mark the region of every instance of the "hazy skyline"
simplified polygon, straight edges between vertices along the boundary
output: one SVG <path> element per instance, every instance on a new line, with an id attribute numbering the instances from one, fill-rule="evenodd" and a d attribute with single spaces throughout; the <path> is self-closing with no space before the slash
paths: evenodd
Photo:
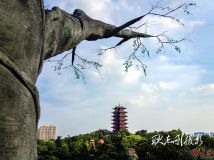
<path id="1" fill-rule="evenodd" d="M 214 18 L 211 13 L 214 13 L 214 2 L 211 0 L 192 0 L 199 5 L 191 10 L 191 15 L 182 14 L 181 19 L 186 25 L 183 27 L 163 18 L 158 18 L 150 17 L 149 21 L 154 25 L 148 27 L 148 33 L 159 33 L 162 31 L 168 31 L 171 36 L 178 37 L 190 33 L 189 38 L 192 41 L 186 41 L 180 45 L 182 51 L 180 54 L 172 50 L 168 49 L 163 53 L 156 55 L 152 53 L 151 58 L 145 56 L 144 62 L 148 67 L 147 72 L 147 76 L 144 76 L 143 71 L 139 71 L 133 68 L 128 72 L 124 72 L 123 64 L 133 49 L 131 40 L 116 50 L 112 50 L 100 57 L 96 56 L 100 47 L 107 47 L 112 46 L 118 42 L 116 38 L 94 42 L 84 42 L 77 46 L 77 53 L 93 59 L 96 59 L 104 65 L 100 71 L 100 75 L 95 71 L 89 69 L 86 73 L 87 80 L 85 85 L 81 80 L 75 79 L 72 69 L 63 70 L 60 76 L 53 69 L 53 64 L 48 62 L 44 65 L 43 70 L 37 83 L 40 92 L 41 112 L 40 125 L 45 124 L 54 124 L 57 128 L 57 135 L 65 136 L 91 132 L 100 128 L 111 130 L 111 113 L 114 106 L 120 104 L 126 107 L 128 112 L 128 126 L 130 131 L 134 132 L 138 130 L 145 129 L 149 131 L 162 130 L 180 129 L 188 133 L 192 133 L 196 131 L 203 131 L 207 132 L 214 131 L 213 125 L 214 117 L 214 67 L 213 63 L 214 57 L 213 51 L 214 33 Z M 120 0 L 45 0 L 45 6 L 49 8 L 54 6 L 58 6 L 71 14 L 75 8 L 80 8 L 93 18 L 117 25 L 121 24 L 148 11 L 151 4 L 157 0 L 149 1 L 134 0 L 136 1 Z M 150 48 L 155 47 L 155 42 L 151 40 L 145 40 Z M 178 3 L 174 0 L 168 1 L 166 3 Z"/>

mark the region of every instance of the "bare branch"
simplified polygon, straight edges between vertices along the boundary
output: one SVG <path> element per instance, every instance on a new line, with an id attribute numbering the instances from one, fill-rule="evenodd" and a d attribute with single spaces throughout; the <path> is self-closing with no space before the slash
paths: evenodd
<path id="1" fill-rule="evenodd" d="M 72 51 L 72 60 L 71 61 L 72 65 L 73 65 L 75 57 L 76 52 L 75 54 L 76 49 L 76 46 L 75 46 Z"/>

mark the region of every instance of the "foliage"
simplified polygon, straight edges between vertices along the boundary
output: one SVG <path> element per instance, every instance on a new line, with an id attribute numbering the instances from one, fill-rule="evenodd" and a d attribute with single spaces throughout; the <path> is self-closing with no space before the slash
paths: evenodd
<path id="1" fill-rule="evenodd" d="M 191 150 L 196 148 L 205 149 L 214 149 L 214 138 L 209 136 L 202 136 L 202 140 L 203 142 L 202 146 L 186 145 L 180 146 L 182 145 L 171 144 L 161 145 L 163 144 L 152 145 L 152 137 L 157 134 L 162 135 L 165 137 L 168 135 L 174 139 L 177 135 L 182 135 L 186 136 L 180 129 L 176 130 L 175 129 L 170 131 L 160 131 L 148 132 L 148 134 L 146 130 L 137 131 L 135 135 L 126 130 L 122 130 L 118 132 L 114 133 L 110 132 L 106 130 L 100 130 L 87 134 L 70 137 L 70 136 L 63 138 L 59 137 L 55 140 L 51 140 L 47 141 L 38 140 L 38 148 L 39 160 L 87 160 L 91 159 L 100 160 L 135 160 L 129 153 L 129 148 L 134 148 L 136 151 L 139 160 L 189 160 L 193 160 L 196 158 L 191 155 Z M 89 143 L 92 138 L 95 142 L 95 145 L 93 146 Z M 99 143 L 100 138 L 104 140 L 103 144 Z M 198 157 L 199 160 L 204 158 Z"/>

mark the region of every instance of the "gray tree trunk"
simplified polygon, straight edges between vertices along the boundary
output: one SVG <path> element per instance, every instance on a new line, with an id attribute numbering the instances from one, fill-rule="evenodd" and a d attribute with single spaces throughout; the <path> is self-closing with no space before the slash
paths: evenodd
<path id="1" fill-rule="evenodd" d="M 38 103 L 36 96 L 37 91 L 34 85 L 37 79 L 42 62 L 41 60 L 43 49 L 43 28 L 44 20 L 42 3 L 37 0 L 0 0 L 0 160 L 33 160 L 37 159 L 36 129 L 37 125 L 38 113 L 39 112 L 37 103 Z"/>

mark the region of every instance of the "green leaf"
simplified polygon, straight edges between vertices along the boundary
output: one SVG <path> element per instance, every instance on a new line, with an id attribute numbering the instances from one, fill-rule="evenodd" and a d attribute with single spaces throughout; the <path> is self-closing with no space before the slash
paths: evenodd
<path id="1" fill-rule="evenodd" d="M 176 46 L 175 45 L 175 50 L 180 53 L 181 53 L 181 51 L 180 47 Z"/>

